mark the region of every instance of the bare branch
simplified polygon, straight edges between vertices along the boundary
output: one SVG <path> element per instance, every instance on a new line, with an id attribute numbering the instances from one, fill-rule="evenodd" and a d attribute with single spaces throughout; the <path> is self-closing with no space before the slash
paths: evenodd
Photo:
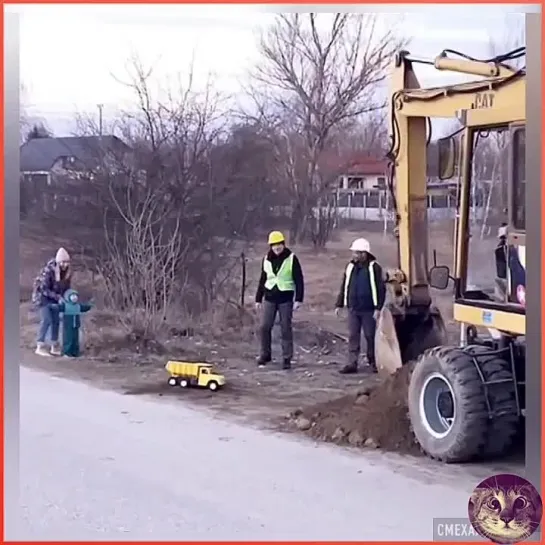
<path id="1" fill-rule="evenodd" d="M 308 219 L 313 218 L 318 201 L 322 202 L 329 192 L 329 185 L 319 173 L 319 158 L 333 142 L 335 132 L 359 119 L 379 110 L 385 105 L 380 89 L 388 74 L 388 67 L 395 52 L 405 44 L 405 40 L 395 35 L 395 24 L 381 31 L 379 16 L 371 14 L 308 14 L 281 14 L 260 39 L 261 58 L 251 73 L 252 81 L 247 91 L 255 104 L 256 117 L 277 128 L 283 135 L 277 144 L 278 154 L 284 158 L 283 174 L 289 181 L 293 189 L 292 208 L 292 238 L 296 240 L 307 231 Z M 315 241 L 318 222 L 314 221 L 311 226 Z M 326 244 L 320 238 L 319 245 Z"/>

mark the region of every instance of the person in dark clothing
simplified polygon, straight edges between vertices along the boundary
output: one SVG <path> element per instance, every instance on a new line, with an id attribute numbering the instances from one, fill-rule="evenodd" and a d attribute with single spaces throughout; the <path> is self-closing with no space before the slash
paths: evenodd
<path id="1" fill-rule="evenodd" d="M 343 277 L 339 294 L 336 303 L 336 315 L 340 314 L 341 309 L 348 308 L 349 350 L 349 362 L 340 370 L 342 374 L 356 373 L 358 369 L 358 363 L 361 346 L 361 337 L 362 329 L 366 342 L 367 361 L 372 370 L 376 373 L 375 348 L 376 321 L 385 302 L 386 288 L 383 277 L 383 272 L 375 257 L 370 252 L 370 243 L 365 239 L 361 238 L 354 241 L 351 247 L 353 258 L 347 266 Z"/>
<path id="2" fill-rule="evenodd" d="M 502 302 L 507 302 L 508 296 L 508 288 L 507 284 L 508 278 L 507 271 L 508 265 L 507 260 L 508 254 L 507 229 L 507 225 L 503 222 L 498 231 L 498 244 L 495 250 L 496 273 L 495 284 L 495 298 Z"/>
<path id="3" fill-rule="evenodd" d="M 40 322 L 37 340 L 36 354 L 42 356 L 61 356 L 59 340 L 60 317 L 58 311 L 50 306 L 62 302 L 62 294 L 70 288 L 71 282 L 70 256 L 64 248 L 60 248 L 55 257 L 46 264 L 34 281 L 32 296 L 32 303 L 40 311 Z M 46 337 L 49 332 L 52 346 L 49 351 L 46 343 Z"/>
<path id="4" fill-rule="evenodd" d="M 261 353 L 258 359 L 258 365 L 263 366 L 272 361 L 272 330 L 278 312 L 280 318 L 282 341 L 283 369 L 287 370 L 291 368 L 291 362 L 293 355 L 293 338 L 292 319 L 293 311 L 298 309 L 303 302 L 304 294 L 304 281 L 302 268 L 298 259 L 285 245 L 285 238 L 281 232 L 274 231 L 269 234 L 268 241 L 270 248 L 262 264 L 262 269 L 255 298 L 256 308 L 263 309 L 261 328 Z"/>

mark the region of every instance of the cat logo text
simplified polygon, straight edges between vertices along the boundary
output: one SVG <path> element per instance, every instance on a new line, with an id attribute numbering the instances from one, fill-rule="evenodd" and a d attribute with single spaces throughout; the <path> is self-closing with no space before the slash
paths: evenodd
<path id="1" fill-rule="evenodd" d="M 465 521 L 458 519 L 456 521 L 434 520 L 434 541 L 454 541 L 458 540 L 462 541 L 466 541 L 472 538 L 482 542 L 482 539 L 472 526 L 469 520 Z"/>
<path id="2" fill-rule="evenodd" d="M 442 523 L 444 524 L 438 527 L 438 533 L 443 537 L 477 537 L 478 535 L 469 522 L 466 524 L 454 523 L 448 524 Z"/>

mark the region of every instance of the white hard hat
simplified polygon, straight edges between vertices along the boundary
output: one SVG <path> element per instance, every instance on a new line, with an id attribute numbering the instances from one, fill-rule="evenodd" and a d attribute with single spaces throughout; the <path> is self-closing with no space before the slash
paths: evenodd
<path id="1" fill-rule="evenodd" d="M 351 251 L 360 252 L 370 252 L 370 244 L 368 240 L 364 238 L 359 238 L 355 240 L 354 240 L 350 248 Z"/>

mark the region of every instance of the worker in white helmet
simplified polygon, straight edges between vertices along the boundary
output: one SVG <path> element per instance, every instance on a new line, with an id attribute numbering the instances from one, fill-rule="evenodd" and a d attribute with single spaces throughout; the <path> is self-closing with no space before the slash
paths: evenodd
<path id="1" fill-rule="evenodd" d="M 358 362 L 360 354 L 361 334 L 363 330 L 366 342 L 367 362 L 373 372 L 376 372 L 375 349 L 375 340 L 376 322 L 385 300 L 386 292 L 382 269 L 375 257 L 370 250 L 370 244 L 367 239 L 359 238 L 352 243 L 350 249 L 353 253 L 352 259 L 347 266 L 345 270 L 336 304 L 336 312 L 338 316 L 343 308 L 348 309 L 349 349 L 349 361 L 341 370 L 341 374 L 349 374 L 358 372 Z"/>

